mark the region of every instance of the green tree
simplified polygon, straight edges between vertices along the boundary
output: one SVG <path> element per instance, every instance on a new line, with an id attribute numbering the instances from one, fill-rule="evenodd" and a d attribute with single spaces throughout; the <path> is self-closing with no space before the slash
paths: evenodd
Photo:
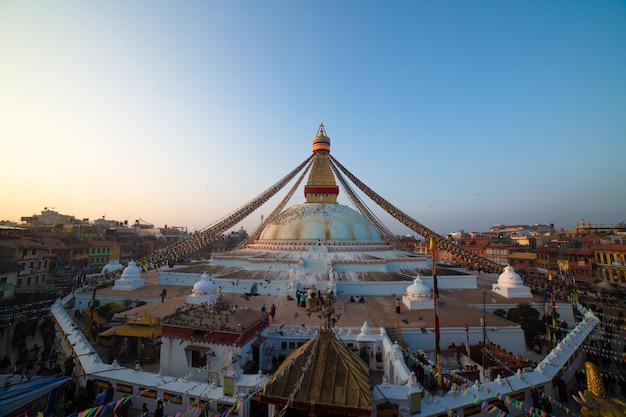
<path id="1" fill-rule="evenodd" d="M 516 307 L 509 309 L 507 316 L 510 320 L 514 322 L 519 324 L 526 323 L 531 323 L 539 319 L 540 313 L 533 307 L 529 303 L 525 302 L 517 305 Z"/>
<path id="2" fill-rule="evenodd" d="M 517 305 L 517 307 L 509 309 L 507 316 L 510 321 L 520 324 L 525 333 L 525 337 L 528 342 L 533 340 L 539 335 L 545 333 L 545 323 L 540 318 L 540 313 L 528 303 L 524 302 Z"/>

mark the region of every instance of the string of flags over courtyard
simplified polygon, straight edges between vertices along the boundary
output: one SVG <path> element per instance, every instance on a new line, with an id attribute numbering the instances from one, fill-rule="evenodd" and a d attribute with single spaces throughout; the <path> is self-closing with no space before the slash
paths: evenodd
<path id="1" fill-rule="evenodd" d="M 137 265 L 145 272 L 153 270 L 182 260 L 208 245 L 216 238 L 241 222 L 284 188 L 300 171 L 305 170 L 298 183 L 310 168 L 314 160 L 312 155 L 272 186 L 239 208 L 208 227 L 195 233 L 187 239 L 173 243 L 161 250 L 136 261 Z M 503 269 L 502 265 L 461 247 L 454 241 L 438 234 L 413 218 L 392 204 L 366 185 L 329 154 L 326 154 L 330 165 L 342 184 L 347 183 L 341 173 L 360 189 L 367 196 L 386 212 L 405 226 L 417 234 L 433 242 L 438 250 L 447 251 L 455 255 L 459 259 L 475 269 L 493 273 L 501 273 Z M 295 185 L 285 198 L 266 220 L 267 223 L 284 207 L 295 190 Z M 366 207 L 358 207 L 363 215 L 371 220 L 372 214 Z M 381 222 L 376 220 L 372 223 L 380 230 Z M 387 233 L 381 233 L 388 239 Z"/>

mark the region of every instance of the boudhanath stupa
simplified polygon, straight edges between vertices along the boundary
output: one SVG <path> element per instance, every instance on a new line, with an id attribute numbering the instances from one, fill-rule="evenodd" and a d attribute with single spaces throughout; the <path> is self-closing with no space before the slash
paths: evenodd
<path id="1" fill-rule="evenodd" d="M 337 295 L 359 295 L 403 294 L 416 275 L 429 275 L 433 264 L 430 256 L 395 248 L 392 233 L 357 199 L 351 200 L 359 211 L 338 202 L 339 188 L 336 177 L 349 196 L 356 196 L 330 159 L 330 140 L 322 124 L 312 142 L 313 158 L 305 171 L 309 175 L 304 190 L 305 202 L 272 213 L 254 233 L 237 250 L 212 254 L 210 262 L 191 267 L 160 271 L 160 284 L 167 285 L 180 282 L 191 286 L 196 281 L 199 268 L 218 280 L 238 282 L 237 288 L 229 288 L 228 282 L 224 289 L 247 293 L 286 291 L 294 298 L 296 292 L 305 290 L 314 285 L 323 292 L 332 288 Z M 471 274 L 439 269 L 440 288 L 455 287 L 476 288 L 476 277 Z M 298 181 L 292 190 L 297 190 Z"/>
<path id="2" fill-rule="evenodd" d="M 158 315 L 162 325 L 160 372 L 125 371 L 112 364 L 85 361 L 86 375 L 97 372 L 98 379 L 137 387 L 132 392 L 151 386 L 156 396 L 168 398 L 166 413 L 175 414 L 190 404 L 204 404 L 216 412 L 228 409 L 243 417 L 253 415 L 362 415 L 437 416 L 450 413 L 488 415 L 488 406 L 507 396 L 529 403 L 532 386 L 553 392 L 554 364 L 575 365 L 580 362 L 578 347 L 598 323 L 589 315 L 545 362 L 532 371 L 502 379 L 482 368 L 471 355 L 452 348 L 465 342 L 474 345 L 487 341 L 521 355 L 527 351 L 522 327 L 491 312 L 511 308 L 527 295 L 534 308 L 544 308 L 540 297 L 534 297 L 511 267 L 505 268 L 454 246 L 452 242 L 427 229 L 367 187 L 330 155 L 330 140 L 321 124 L 312 141 L 312 155 L 284 178 L 232 214 L 186 240 L 128 265 L 113 287 L 97 290 L 101 301 L 140 299 L 148 303 L 128 311 L 129 316 Z M 483 270 L 500 274 L 498 280 L 442 264 L 434 264 L 432 256 L 400 248 L 393 233 L 367 208 L 348 183 L 348 179 L 393 217 L 440 248 L 450 251 Z M 213 253 L 210 259 L 169 267 L 236 224 L 297 177 L 286 196 L 254 232 L 234 251 Z M 419 355 L 432 383 L 437 375 L 473 375 L 462 389 L 430 393 L 408 365 Z M 60 309 L 53 312 L 68 331 L 68 347 L 89 349 L 88 341 L 75 341 L 71 321 Z M 89 305 L 90 293 L 75 295 L 76 309 Z M 294 193 L 303 188 L 305 203 L 287 206 Z M 438 348 L 444 347 L 451 366 L 438 363 Z M 338 202 L 341 188 L 354 208 Z M 561 308 L 562 317 L 574 323 L 571 309 Z M 523 415 L 523 409 L 507 405 L 511 416 Z M 150 270 L 153 282 L 143 279 Z"/>

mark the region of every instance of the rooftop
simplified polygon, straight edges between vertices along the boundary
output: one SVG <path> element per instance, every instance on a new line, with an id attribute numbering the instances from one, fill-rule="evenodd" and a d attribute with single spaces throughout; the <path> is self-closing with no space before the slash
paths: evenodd
<path id="1" fill-rule="evenodd" d="M 479 326 L 483 315 L 482 307 L 484 302 L 488 305 L 501 304 L 514 306 L 523 301 L 543 305 L 543 298 L 539 296 L 521 299 L 508 299 L 492 291 L 492 284 L 497 283 L 498 274 L 480 274 L 478 278 L 478 289 L 440 289 L 439 323 L 443 327 Z M 339 295 L 334 306 L 340 318 L 336 323 L 336 327 L 360 327 L 365 320 L 373 327 L 383 327 L 394 326 L 396 322 L 403 328 L 434 327 L 434 309 L 409 311 L 403 306 L 399 315 L 395 311 L 396 296 L 366 296 L 364 303 L 350 302 L 350 297 Z M 97 294 L 104 297 L 128 297 L 131 293 L 133 298 L 158 300 L 121 313 L 129 317 L 147 315 L 163 318 L 174 314 L 177 309 L 186 308 L 186 298 L 191 292 L 192 286 L 166 286 L 158 284 L 158 272 L 153 271 L 142 275 L 148 285 L 128 293 L 108 288 L 98 289 Z M 240 323 L 252 312 L 260 312 L 263 304 L 269 309 L 273 303 L 277 308 L 274 322 L 292 326 L 318 326 L 321 322 L 316 313 L 308 313 L 305 308 L 298 307 L 296 301 L 288 299 L 285 294 L 267 294 L 251 295 L 227 293 L 225 288 L 223 295 L 224 301 L 235 308 L 237 313 L 231 320 Z M 489 325 L 495 327 L 519 326 L 513 322 L 487 312 Z M 210 325 L 217 316 L 213 315 L 202 318 L 203 312 L 191 310 L 190 315 L 204 325 Z M 161 290 L 167 288 L 167 295 L 164 302 L 160 302 Z M 408 287 L 413 281 L 407 281 Z"/>

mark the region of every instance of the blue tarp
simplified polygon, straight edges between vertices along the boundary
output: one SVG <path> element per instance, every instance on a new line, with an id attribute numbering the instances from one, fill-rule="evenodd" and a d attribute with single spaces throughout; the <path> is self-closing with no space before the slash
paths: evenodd
<path id="1" fill-rule="evenodd" d="M 42 377 L 34 376 L 29 380 L 19 375 L 10 375 L 8 376 L 0 376 L 0 416 L 8 416 L 15 412 L 32 403 L 30 411 L 34 416 L 36 412 L 41 412 L 46 413 L 50 407 L 54 408 L 55 404 L 49 403 L 57 400 L 49 395 L 53 390 L 69 382 L 71 378 L 66 376 L 60 377 Z"/>

